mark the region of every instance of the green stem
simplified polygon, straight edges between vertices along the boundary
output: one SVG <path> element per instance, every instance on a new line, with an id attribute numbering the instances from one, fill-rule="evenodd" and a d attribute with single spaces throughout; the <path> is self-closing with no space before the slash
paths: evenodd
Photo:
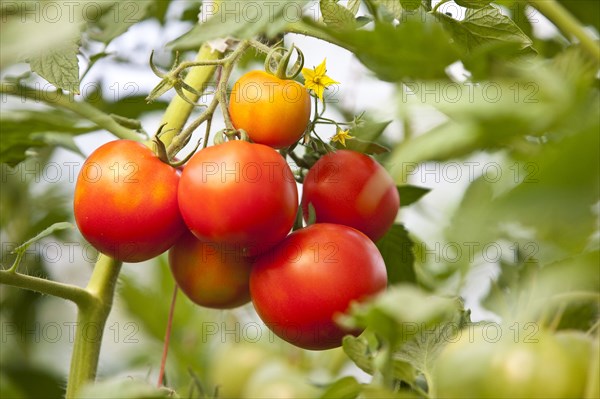
<path id="1" fill-rule="evenodd" d="M 244 41 L 228 56 L 221 70 L 221 75 L 216 89 L 216 93 L 213 99 L 204 112 L 196 119 L 189 124 L 184 130 L 173 136 L 169 139 L 168 155 L 171 157 L 177 154 L 181 149 L 188 142 L 189 138 L 198 127 L 212 117 L 217 107 L 221 104 L 224 119 L 228 129 L 233 129 L 233 125 L 230 120 L 226 104 L 227 83 L 234 67 L 240 56 L 247 50 L 250 45 L 249 41 Z M 161 140 L 166 142 L 161 135 Z M 183 120 L 182 127 L 185 122 Z"/>
<path id="2" fill-rule="evenodd" d="M 104 327 L 112 306 L 116 283 L 121 266 L 121 262 L 104 255 L 100 254 L 86 289 L 93 299 L 87 303 L 79 304 L 74 344 L 66 392 L 66 399 L 75 398 L 80 388 L 87 383 L 94 380 L 96 375 Z"/>
<path id="3" fill-rule="evenodd" d="M 570 14 L 560 3 L 555 0 L 530 0 L 529 3 L 533 6 L 552 22 L 568 37 L 574 37 L 578 39 L 583 49 L 590 54 L 594 58 L 596 62 L 600 61 L 600 46 L 598 42 L 591 37 L 577 19 Z"/>
<path id="4" fill-rule="evenodd" d="M 162 118 L 161 125 L 166 124 L 165 128 L 166 132 L 160 138 L 166 146 L 169 146 L 175 137 L 182 131 L 183 127 L 191 114 L 194 107 L 179 96 L 175 96 L 168 106 Z M 184 81 L 188 85 L 193 88 L 202 93 L 206 90 L 208 84 L 214 73 L 217 65 L 213 65 L 198 66 L 190 70 Z M 204 44 L 200 49 L 196 57 L 196 62 L 205 62 L 219 60 L 225 55 L 221 52 L 213 51 L 208 44 Z M 191 92 L 188 97 L 195 103 L 199 97 Z"/>
<path id="5" fill-rule="evenodd" d="M 56 296 L 73 302 L 79 306 L 89 305 L 93 300 L 92 296 L 85 290 L 77 286 L 61 283 L 45 279 L 22 274 L 9 270 L 2 270 L 0 273 L 0 284 L 4 284 L 16 287 L 35 291 L 43 294 Z"/>
<path id="6" fill-rule="evenodd" d="M 9 83 L 0 83 L 0 92 L 36 101 L 41 101 L 47 104 L 69 110 L 89 120 L 95 124 L 100 128 L 107 130 L 119 138 L 132 140 L 141 141 L 142 137 L 135 131 L 125 127 L 116 122 L 112 117 L 104 113 L 88 103 L 76 101 L 72 96 L 57 92 L 47 92 Z"/>

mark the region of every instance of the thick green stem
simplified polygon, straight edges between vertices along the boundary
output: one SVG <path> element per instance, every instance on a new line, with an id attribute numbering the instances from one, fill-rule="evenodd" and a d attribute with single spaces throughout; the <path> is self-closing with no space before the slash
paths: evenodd
<path id="1" fill-rule="evenodd" d="M 168 106 L 162 118 L 161 125 L 166 123 L 165 132 L 160 138 L 167 147 L 173 139 L 182 129 L 192 112 L 194 107 L 179 96 L 175 96 Z M 185 79 L 184 82 L 191 87 L 200 92 L 204 92 L 216 69 L 216 65 L 208 65 L 204 66 L 198 66 L 191 69 Z M 223 57 L 223 53 L 217 51 L 213 51 L 209 45 L 205 44 L 201 48 L 197 54 L 196 61 L 205 61 L 218 60 Z M 187 96 L 194 102 L 198 101 L 198 96 L 190 92 Z"/>
<path id="2" fill-rule="evenodd" d="M 78 305 L 78 314 L 75 337 L 66 394 L 66 399 L 75 398 L 79 389 L 87 383 L 94 380 L 96 375 L 104 327 L 111 309 L 117 280 L 122 263 L 107 256 L 100 254 L 86 290 L 93 299 L 87 303 Z"/>
<path id="3" fill-rule="evenodd" d="M 577 19 L 570 14 L 560 3 L 555 0 L 530 0 L 529 3 L 533 6 L 558 27 L 565 35 L 571 39 L 574 37 L 581 43 L 582 48 L 594 58 L 596 62 L 600 61 L 600 44 L 589 35 Z"/>
<path id="4" fill-rule="evenodd" d="M 104 129 L 122 139 L 141 141 L 142 137 L 135 131 L 121 125 L 110 116 L 97 109 L 93 106 L 85 102 L 77 101 L 71 96 L 58 92 L 47 92 L 26 87 L 10 83 L 1 83 L 0 88 L 0 92 L 16 96 L 20 96 L 25 99 L 44 102 L 44 103 L 69 110 L 87 119 L 95 124 L 100 128 Z"/>

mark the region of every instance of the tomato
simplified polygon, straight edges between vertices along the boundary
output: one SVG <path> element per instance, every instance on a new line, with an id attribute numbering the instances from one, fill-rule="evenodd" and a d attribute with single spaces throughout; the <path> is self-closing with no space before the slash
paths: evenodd
<path id="1" fill-rule="evenodd" d="M 198 239 L 192 234 L 188 232 L 182 236 L 169 252 L 169 263 L 172 273 L 177 284 L 190 300 L 201 306 L 212 308 L 225 309 L 240 306 L 250 301 L 249 287 L 250 261 L 242 255 L 238 248 L 225 244 L 219 244 Z"/>
<path id="2" fill-rule="evenodd" d="M 180 178 L 178 172 L 170 166 L 160 161 L 150 149 L 138 142 L 127 140 L 116 140 L 103 145 L 94 151 L 84 163 L 77 179 L 74 196 L 74 213 L 76 222 L 83 236 L 99 251 L 107 255 L 125 262 L 139 262 L 153 258 L 168 250 L 186 229 L 178 209 L 177 190 Z"/>
<path id="3" fill-rule="evenodd" d="M 187 164 L 182 174 L 179 189 L 179 205 L 183 218 L 190 229 L 198 238 L 219 243 L 227 243 L 239 246 L 246 255 L 256 255 L 283 240 L 293 225 L 298 207 L 298 195 L 295 181 L 289 167 L 282 156 L 276 151 L 268 146 L 240 141 L 230 141 L 223 144 L 203 149 L 194 155 Z"/>
<path id="4" fill-rule="evenodd" d="M 230 97 L 229 111 L 234 128 L 245 130 L 254 142 L 264 144 L 276 148 L 288 147 L 298 141 L 303 134 L 309 122 L 311 110 L 311 102 L 309 92 L 300 84 L 292 80 L 284 80 L 263 71 L 256 70 L 246 73 L 234 84 Z"/>
<path id="5" fill-rule="evenodd" d="M 253 304 L 259 316 L 274 333 L 283 339 L 299 347 L 316 350 L 333 348 L 339 346 L 344 335 L 350 333 L 358 335 L 361 331 L 345 331 L 335 323 L 334 316 L 346 311 L 352 301 L 360 301 L 381 291 L 386 287 L 387 279 L 385 264 L 376 246 L 364 234 L 347 226 L 323 223 L 309 226 L 293 233 L 272 250 L 257 258 L 251 273 L 250 287 Z"/>
<path id="6" fill-rule="evenodd" d="M 559 341 L 548 332 L 540 331 L 533 336 L 526 339 L 515 340 L 514 327 L 494 325 L 493 327 L 471 327 L 462 331 L 456 342 L 449 343 L 441 352 L 435 363 L 431 385 L 435 387 L 434 397 L 456 398 L 580 398 L 583 390 L 582 381 L 585 376 L 578 375 L 579 370 L 573 367 L 572 359 Z"/>
<path id="7" fill-rule="evenodd" d="M 309 203 L 314 207 L 317 223 L 326 222 L 346 225 L 359 230 L 375 241 L 381 238 L 392 225 L 398 212 L 400 202 L 398 193 L 393 180 L 382 166 L 369 156 L 357 152 L 346 150 L 338 150 L 322 157 L 309 171 L 304 181 L 302 200 L 302 207 L 305 220 L 309 218 Z"/>
<path id="8" fill-rule="evenodd" d="M 243 393 L 241 397 L 250 399 L 279 398 L 316 398 L 321 397 L 321 391 L 313 384 L 311 384 L 309 377 L 302 374 L 299 370 L 280 360 L 272 360 L 258 368 L 249 380 L 244 388 Z"/>

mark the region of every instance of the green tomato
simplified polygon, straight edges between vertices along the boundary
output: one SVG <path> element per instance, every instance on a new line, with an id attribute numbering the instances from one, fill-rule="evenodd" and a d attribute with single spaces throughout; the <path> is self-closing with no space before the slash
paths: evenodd
<path id="1" fill-rule="evenodd" d="M 243 398 L 274 398 L 283 399 L 306 398 L 319 397 L 320 390 L 310 383 L 307 376 L 301 374 L 300 372 L 281 360 L 275 360 L 264 365 L 254 374 L 248 382 L 244 391 Z"/>
<path id="2" fill-rule="evenodd" d="M 463 330 L 457 341 L 449 344 L 443 349 L 435 364 L 432 381 L 436 397 L 454 398 L 581 398 L 584 383 L 579 370 L 573 366 L 574 361 L 557 338 L 546 332 L 537 333 L 530 342 L 515 341 L 513 334 L 508 333 L 508 328 L 496 327 L 493 332 L 484 326 L 477 326 Z M 497 339 L 496 332 L 501 332 L 501 337 Z"/>
<path id="3" fill-rule="evenodd" d="M 222 348 L 218 348 L 217 352 L 213 357 L 213 363 L 211 369 L 211 380 L 215 386 L 219 386 L 219 398 L 241 398 L 244 389 L 248 381 L 254 372 L 273 355 L 258 343 L 243 343 L 239 344 L 227 345 Z"/>

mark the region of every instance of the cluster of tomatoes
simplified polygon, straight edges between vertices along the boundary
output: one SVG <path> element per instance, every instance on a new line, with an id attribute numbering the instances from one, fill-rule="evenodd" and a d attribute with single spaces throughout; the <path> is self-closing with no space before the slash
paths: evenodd
<path id="1" fill-rule="evenodd" d="M 344 331 L 334 321 L 336 314 L 346 311 L 351 301 L 360 301 L 383 290 L 388 285 L 385 264 L 375 244 L 392 225 L 399 208 L 399 197 L 393 181 L 382 166 L 366 155 L 348 150 L 338 150 L 324 155 L 310 169 L 304 179 L 301 208 L 305 220 L 314 219 L 315 223 L 290 233 L 297 221 L 299 206 L 297 184 L 292 171 L 284 158 L 276 149 L 294 144 L 302 137 L 309 121 L 311 107 L 310 94 L 298 83 L 255 71 L 244 75 L 235 85 L 230 97 L 230 115 L 235 127 L 246 131 L 251 141 L 233 140 L 205 148 L 194 154 L 181 171 L 163 162 L 147 147 L 134 141 L 120 140 L 107 143 L 92 153 L 83 166 L 76 185 L 74 201 L 75 218 L 82 235 L 100 252 L 125 262 L 138 262 L 153 258 L 170 249 L 169 263 L 178 286 L 194 303 L 211 308 L 232 308 L 252 301 L 259 316 L 278 336 L 298 346 L 309 349 L 324 349 L 339 346 L 343 335 L 361 331 Z"/>

